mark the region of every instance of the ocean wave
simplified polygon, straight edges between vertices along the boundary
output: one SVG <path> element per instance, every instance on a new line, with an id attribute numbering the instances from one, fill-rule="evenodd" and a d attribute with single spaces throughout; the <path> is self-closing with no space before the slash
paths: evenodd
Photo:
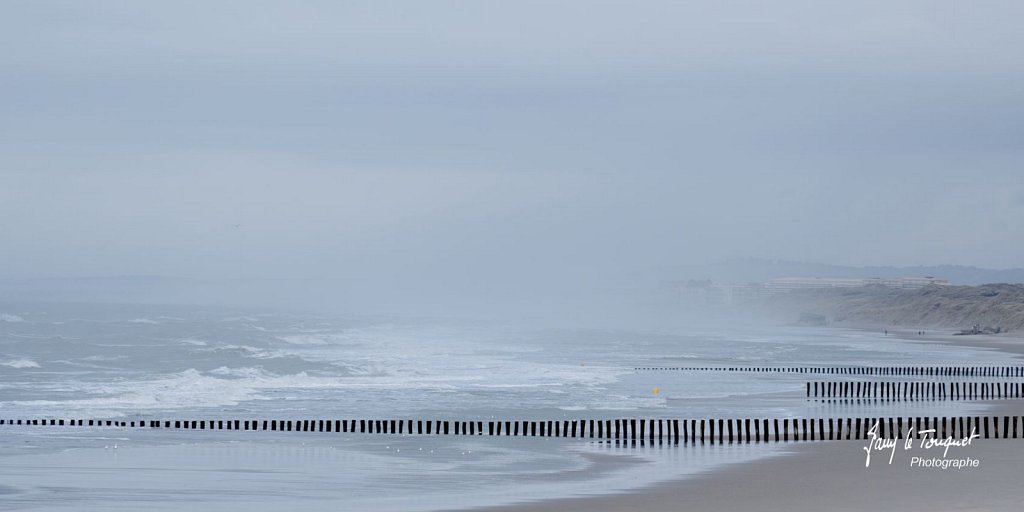
<path id="1" fill-rule="evenodd" d="M 243 378 L 256 379 L 270 377 L 275 377 L 261 368 L 255 367 L 229 368 L 229 367 L 222 366 L 210 371 L 211 374 L 236 378 Z"/>
<path id="2" fill-rule="evenodd" d="M 121 360 L 127 357 L 123 355 L 93 355 L 82 358 L 82 360 L 87 361 L 110 361 Z"/>
<path id="3" fill-rule="evenodd" d="M 587 406 L 561 406 L 563 407 L 558 407 L 558 409 L 566 411 L 582 411 L 587 410 Z"/>
<path id="4" fill-rule="evenodd" d="M 26 358 L 17 358 L 13 359 L 4 361 L 0 361 L 0 366 L 5 366 L 13 368 L 21 369 L 28 368 L 38 368 L 41 366 L 33 360 Z"/>
<path id="5" fill-rule="evenodd" d="M 2 313 L 4 314 L 0 314 L 0 321 L 14 323 L 24 322 L 23 318 L 17 315 Z"/>
<path id="6" fill-rule="evenodd" d="M 396 392 L 418 394 L 485 391 L 528 392 L 532 388 L 545 388 L 558 396 L 566 396 L 567 390 L 579 385 L 586 387 L 613 381 L 619 371 L 582 371 L 576 367 L 536 369 L 532 371 L 525 367 L 483 374 L 475 370 L 448 366 L 427 371 L 415 368 L 374 368 L 367 373 L 343 375 L 318 375 L 305 372 L 278 374 L 259 366 L 222 366 L 206 372 L 191 369 L 146 379 L 137 377 L 127 380 L 103 383 L 67 383 L 78 391 L 77 398 L 66 400 L 45 400 L 9 402 L 15 406 L 61 410 L 88 411 L 93 414 L 126 414 L 143 411 L 235 406 L 246 401 L 289 399 L 293 397 L 329 396 L 333 393 L 365 393 L 367 397 L 380 397 L 382 393 Z"/>
<path id="7" fill-rule="evenodd" d="M 115 366 L 96 364 L 99 362 L 115 360 L 112 358 L 100 358 L 96 359 L 88 358 L 84 358 L 80 360 L 75 360 L 63 359 L 50 361 L 51 364 L 56 364 L 65 365 L 78 368 L 84 368 L 94 370 L 101 370 L 105 371 L 114 370 L 119 370 L 119 368 Z"/>
<path id="8" fill-rule="evenodd" d="M 232 352 L 243 357 L 257 359 L 271 359 L 289 357 L 298 357 L 298 355 L 278 350 L 269 350 L 247 345 L 239 345 L 231 344 L 201 349 L 196 351 L 217 353 L 222 352 Z"/>
<path id="9" fill-rule="evenodd" d="M 286 343 L 294 345 L 326 345 L 338 337 L 338 335 L 307 334 L 296 334 L 294 335 L 278 336 L 277 339 Z"/>
<path id="10" fill-rule="evenodd" d="M 14 338 L 29 339 L 39 340 L 52 339 L 54 338 L 59 339 L 63 339 L 63 337 L 59 336 L 38 335 L 30 334 L 5 333 L 6 336 Z M 71 339 L 76 339 L 75 337 Z"/>
<path id="11" fill-rule="evenodd" d="M 207 373 L 192 369 L 144 381 L 133 380 L 99 385 L 80 383 L 81 392 L 91 393 L 93 397 L 60 401 L 52 400 L 13 401 L 8 403 L 15 406 L 114 414 L 151 410 L 234 406 L 246 401 L 271 399 L 274 392 L 294 390 L 365 390 L 387 388 L 414 389 L 442 391 L 455 389 L 450 383 L 431 379 L 423 379 L 418 382 L 396 382 L 389 378 L 375 378 L 371 379 L 309 375 L 305 372 L 278 376 L 259 367 L 243 367 L 237 368 L 221 367 Z"/>
<path id="12" fill-rule="evenodd" d="M 230 316 L 228 317 L 224 317 L 220 320 L 223 322 L 256 322 L 260 319 L 249 316 Z"/>
<path id="13" fill-rule="evenodd" d="M 160 323 L 156 321 L 151 319 L 145 318 L 135 318 L 137 319 L 130 320 L 129 323 L 142 324 L 157 324 Z"/>

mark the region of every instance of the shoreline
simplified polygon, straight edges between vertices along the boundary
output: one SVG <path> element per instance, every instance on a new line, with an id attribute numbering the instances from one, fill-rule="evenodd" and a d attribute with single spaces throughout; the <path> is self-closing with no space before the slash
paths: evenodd
<path id="1" fill-rule="evenodd" d="M 968 447 L 950 449 L 950 458 L 970 457 L 979 461 L 978 468 L 950 469 L 910 467 L 910 454 L 895 452 L 892 464 L 880 456 L 865 468 L 865 442 L 859 441 L 791 444 L 778 456 L 713 469 L 705 473 L 636 489 L 624 493 L 601 496 L 572 497 L 472 509 L 493 512 L 537 512 L 549 510 L 589 512 L 636 510 L 648 512 L 677 512 L 682 510 L 785 510 L 792 512 L 827 510 L 857 511 L 894 509 L 927 512 L 942 510 L 1024 510 L 1024 499 L 1015 475 L 1024 456 L 1024 440 L 981 440 Z M 894 338 L 906 341 L 943 344 L 997 350 L 1015 359 L 1024 356 L 1024 336 L 1007 334 L 963 336 L 932 334 L 917 335 L 918 330 L 901 328 L 889 331 Z M 1024 403 L 1017 401 L 986 402 L 988 415 L 1024 415 Z M 841 328 L 876 332 L 882 329 Z"/>
<path id="2" fill-rule="evenodd" d="M 926 334 L 917 336 L 916 331 L 901 328 L 897 330 L 891 330 L 890 333 L 898 339 L 915 342 L 929 342 L 960 346 L 960 347 L 988 349 L 998 351 L 1016 358 L 1024 358 L 1024 334 L 1012 333 L 971 335 L 939 334 L 929 334 L 926 329 L 922 329 Z"/>

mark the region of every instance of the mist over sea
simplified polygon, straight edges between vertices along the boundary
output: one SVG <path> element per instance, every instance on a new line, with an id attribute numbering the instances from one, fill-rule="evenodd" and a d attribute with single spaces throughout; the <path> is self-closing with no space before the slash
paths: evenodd
<path id="1" fill-rule="evenodd" d="M 805 375 L 634 371 L 637 366 L 924 365 L 1007 364 L 1006 355 L 946 345 L 921 344 L 858 331 L 789 327 L 662 331 L 520 327 L 487 323 L 345 317 L 220 308 L 62 304 L 5 304 L 0 315 L 0 416 L 5 418 L 162 419 L 424 419 L 479 420 L 840 416 L 951 414 L 982 407 L 962 402 L 925 402 L 822 404 L 804 400 Z M 110 428 L 6 427 L 0 450 L 0 510 L 109 508 L 117 504 L 222 503 L 232 510 L 274 509 L 287 504 L 324 510 L 342 502 L 384 510 L 421 510 L 622 491 L 729 463 L 778 454 L 780 446 L 623 446 L 554 438 L 511 438 L 275 432 L 133 430 Z"/>

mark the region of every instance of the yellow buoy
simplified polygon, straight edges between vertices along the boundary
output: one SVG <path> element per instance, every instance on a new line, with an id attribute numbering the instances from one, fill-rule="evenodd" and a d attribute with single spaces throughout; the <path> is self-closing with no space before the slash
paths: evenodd
<path id="1" fill-rule="evenodd" d="M 651 391 L 653 394 L 657 394 L 660 392 L 660 388 L 656 387 L 655 387 L 651 389 Z"/>

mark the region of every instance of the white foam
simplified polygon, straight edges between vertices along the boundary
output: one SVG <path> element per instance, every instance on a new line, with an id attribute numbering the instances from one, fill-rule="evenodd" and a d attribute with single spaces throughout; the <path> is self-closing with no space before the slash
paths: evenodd
<path id="1" fill-rule="evenodd" d="M 221 318 L 221 321 L 226 322 L 256 322 L 260 319 L 249 316 L 232 316 L 228 317 Z"/>
<path id="2" fill-rule="evenodd" d="M 5 361 L 0 361 L 0 365 L 15 368 L 21 369 L 26 368 L 38 368 L 41 366 L 33 360 L 26 358 L 18 358 Z"/>
<path id="3" fill-rule="evenodd" d="M 43 335 L 25 334 L 7 333 L 5 335 L 13 338 L 32 339 L 42 340 L 51 338 L 51 336 Z M 64 339 L 60 335 L 55 337 L 59 339 Z"/>
<path id="4" fill-rule="evenodd" d="M 143 324 L 158 324 L 158 322 L 147 318 L 137 318 L 132 320 L 131 319 L 130 323 Z"/>
<path id="5" fill-rule="evenodd" d="M 294 335 L 279 336 L 278 339 L 286 343 L 294 345 L 325 345 L 329 344 L 331 340 L 338 337 L 337 335 L 326 336 L 318 334 L 298 334 Z"/>
<path id="6" fill-rule="evenodd" d="M 208 372 L 217 375 L 241 378 L 257 378 L 266 376 L 266 373 L 262 369 L 249 367 L 237 368 L 230 368 L 222 366 Z"/>
<path id="7" fill-rule="evenodd" d="M 110 356 L 106 355 L 94 355 L 82 358 L 82 360 L 87 361 L 112 361 L 124 359 L 126 358 L 126 356 L 120 355 L 114 355 Z"/>
<path id="8" fill-rule="evenodd" d="M 5 314 L 0 314 L 0 321 L 12 323 L 24 322 L 23 318 L 17 315 L 9 314 L 3 313 Z"/>
<path id="9" fill-rule="evenodd" d="M 385 377 L 361 378 L 311 376 L 304 372 L 287 375 L 276 375 L 257 367 L 228 368 L 220 367 L 206 374 L 193 369 L 148 380 L 121 381 L 102 385 L 79 383 L 81 391 L 99 395 L 89 398 L 60 401 L 48 400 L 12 401 L 11 405 L 38 408 L 53 408 L 61 410 L 87 410 L 95 413 L 120 414 L 145 410 L 233 406 L 245 401 L 269 399 L 268 393 L 291 390 L 354 390 L 387 388 L 445 390 L 455 389 L 451 384 L 436 379 L 424 379 L 419 383 L 395 382 Z"/>
<path id="10" fill-rule="evenodd" d="M 242 357 L 257 359 L 271 359 L 292 356 L 296 355 L 287 352 L 276 350 L 267 350 L 247 345 L 238 345 L 230 344 L 228 345 L 223 345 L 206 349 L 199 349 L 199 351 L 208 352 L 217 352 L 232 351 L 239 352 Z"/>

